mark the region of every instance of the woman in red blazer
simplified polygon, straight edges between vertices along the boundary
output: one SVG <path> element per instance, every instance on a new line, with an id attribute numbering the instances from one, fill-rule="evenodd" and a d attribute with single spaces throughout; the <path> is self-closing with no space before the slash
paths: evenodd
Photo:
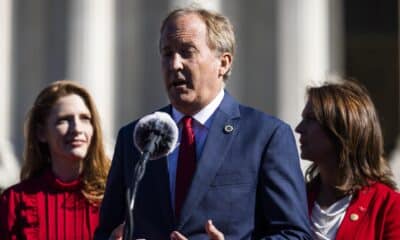
<path id="1" fill-rule="evenodd" d="M 88 92 L 82 87 L 71 81 L 62 80 L 51 84 L 43 90 L 36 99 L 26 121 L 26 137 L 24 157 L 24 162 L 21 173 L 21 182 L 7 189 L 0 197 L 0 239 L 6 240 L 27 239 L 25 240 L 77 239 L 88 240 L 93 238 L 94 231 L 98 224 L 99 205 L 102 199 L 109 167 L 109 161 L 104 150 L 99 117 L 93 101 Z"/>
<path id="2" fill-rule="evenodd" d="M 400 239 L 400 195 L 396 190 L 396 185 L 392 178 L 392 173 L 383 155 L 383 140 L 380 126 L 376 111 L 366 89 L 358 83 L 347 81 L 332 83 L 327 83 L 318 87 L 312 87 L 307 90 L 308 96 L 308 101 L 302 113 L 302 120 L 296 128 L 296 132 L 300 134 L 301 157 L 313 162 L 306 172 L 310 219 L 315 239 Z"/>

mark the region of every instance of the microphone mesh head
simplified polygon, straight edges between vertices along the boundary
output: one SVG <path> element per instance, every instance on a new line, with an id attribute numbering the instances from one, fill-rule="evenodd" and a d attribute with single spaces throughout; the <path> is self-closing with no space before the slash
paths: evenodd
<path id="1" fill-rule="evenodd" d="M 161 139 L 157 143 L 154 151 L 150 155 L 150 159 L 157 159 L 169 154 L 169 153 L 173 151 L 176 146 L 178 137 L 178 129 L 176 124 L 169 114 L 162 112 L 156 112 L 145 116 L 138 121 L 135 127 L 133 135 L 134 139 L 134 144 L 142 153 L 147 143 L 152 139 L 149 139 L 155 135 L 160 136 Z"/>

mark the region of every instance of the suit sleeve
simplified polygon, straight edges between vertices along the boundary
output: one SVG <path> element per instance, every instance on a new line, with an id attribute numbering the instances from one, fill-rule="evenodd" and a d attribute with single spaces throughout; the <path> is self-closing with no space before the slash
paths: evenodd
<path id="1" fill-rule="evenodd" d="M 259 196 L 261 204 L 261 209 L 267 224 L 265 227 L 266 234 L 264 239 L 311 239 L 306 197 L 305 184 L 302 172 L 301 171 L 300 164 L 293 134 L 290 128 L 287 124 L 282 123 L 276 128 L 269 141 L 264 151 L 260 177 Z"/>
<path id="2" fill-rule="evenodd" d="M 123 131 L 121 130 L 118 135 L 117 141 L 111 166 L 107 181 L 105 194 L 101 205 L 100 214 L 99 225 L 96 229 L 94 239 L 97 240 L 107 240 L 114 229 L 124 221 L 125 215 L 125 191 L 126 187 L 124 179 L 124 166 L 123 151 L 124 140 L 123 135 Z"/>

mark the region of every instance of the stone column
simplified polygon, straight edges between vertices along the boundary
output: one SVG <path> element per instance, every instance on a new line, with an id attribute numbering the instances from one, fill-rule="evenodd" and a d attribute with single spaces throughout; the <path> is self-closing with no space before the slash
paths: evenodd
<path id="1" fill-rule="evenodd" d="M 301 119 L 300 113 L 305 103 L 305 94 L 306 86 L 310 84 L 317 84 L 326 79 L 327 75 L 331 72 L 330 65 L 331 56 L 329 50 L 330 46 L 329 35 L 329 21 L 328 0 L 306 0 L 300 1 L 285 0 L 279 1 L 278 8 L 278 52 L 278 115 L 282 118 L 287 120 L 294 128 Z"/>
<path id="2" fill-rule="evenodd" d="M 395 146 L 395 148 L 392 153 L 389 157 L 390 164 L 396 181 L 399 188 L 400 182 L 400 134 L 398 131 L 397 133 L 397 142 Z M 398 21 L 398 29 L 397 33 L 399 37 L 397 38 L 400 39 L 400 4 L 398 4 L 398 13 L 397 17 Z M 400 99 L 397 103 L 397 110 L 398 108 L 397 114 L 399 120 L 400 118 Z M 397 46 L 398 52 L 398 56 L 400 56 L 400 44 L 398 41 Z M 398 71 L 398 76 L 400 76 L 400 61 L 398 61 Z M 400 86 L 397 90 L 398 95 L 400 92 Z M 398 80 L 400 83 L 400 78 Z"/>
<path id="3" fill-rule="evenodd" d="M 397 142 L 396 146 L 394 150 L 390 155 L 389 158 L 389 162 L 393 172 L 395 180 L 398 186 L 400 185 L 400 135 L 397 140 Z"/>
<path id="4" fill-rule="evenodd" d="M 10 136 L 11 126 L 11 115 L 12 83 L 12 74 L 11 72 L 12 54 L 11 50 L 12 46 L 12 0 L 4 0 L 0 2 L 0 67 L 0 94 L 1 98 L 0 105 L 0 110 L 1 114 L 0 121 L 0 139 L 6 139 Z"/>
<path id="5" fill-rule="evenodd" d="M 5 188 L 17 182 L 19 178 L 19 169 L 20 167 L 14 152 L 14 148 L 11 142 L 11 133 L 13 117 L 11 104 L 13 96 L 12 93 L 12 73 L 11 69 L 12 57 L 12 51 L 11 53 L 13 39 L 12 38 L 12 23 L 13 15 L 12 0 L 2 0 L 0 3 L 0 79 L 0 94 L 1 98 L 0 105 L 0 189 Z"/>
<path id="6" fill-rule="evenodd" d="M 278 5 L 278 38 L 277 42 L 278 54 L 277 102 L 277 115 L 289 123 L 294 129 L 301 120 L 301 112 L 305 104 L 306 96 L 306 86 L 311 85 L 318 84 L 323 81 L 332 73 L 338 73 L 342 72 L 341 65 L 341 49 L 340 45 L 341 33 L 340 25 L 334 25 L 331 20 L 340 19 L 340 8 L 337 1 L 335 4 L 328 0 L 300 0 L 296 1 L 288 0 L 279 0 Z M 308 162 L 302 162 L 304 170 L 307 166 Z M 295 134 L 297 139 L 299 134 Z"/>
<path id="7" fill-rule="evenodd" d="M 191 6 L 192 5 L 199 6 L 208 9 L 216 11 L 221 11 L 221 1 L 219 0 L 170 0 L 170 8 L 173 9 L 179 7 Z"/>
<path id="8" fill-rule="evenodd" d="M 70 29 L 68 45 L 68 70 L 67 77 L 80 82 L 87 87 L 94 99 L 99 112 L 102 123 L 103 131 L 109 154 L 114 144 L 113 140 L 114 130 L 115 107 L 114 100 L 115 95 L 114 87 L 115 75 L 114 68 L 115 58 L 114 54 L 115 50 L 115 21 L 114 6 L 115 2 L 112 0 L 87 0 L 83 1 L 77 0 L 73 0 L 71 4 L 71 13 L 74 14 L 69 16 L 70 22 Z"/>

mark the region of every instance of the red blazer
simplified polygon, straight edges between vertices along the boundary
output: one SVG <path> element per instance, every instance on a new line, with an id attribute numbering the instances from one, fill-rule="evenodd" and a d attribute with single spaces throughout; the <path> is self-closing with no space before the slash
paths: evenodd
<path id="1" fill-rule="evenodd" d="M 344 218 L 337 232 L 336 239 L 339 240 L 349 240 L 353 239 L 362 240 L 377 240 L 381 239 L 388 240 L 400 240 L 400 194 L 382 183 L 374 183 L 368 187 L 365 187 L 355 194 L 347 210 Z M 316 196 L 316 191 L 310 188 L 308 191 L 308 198 L 309 212 L 310 216 Z"/>

